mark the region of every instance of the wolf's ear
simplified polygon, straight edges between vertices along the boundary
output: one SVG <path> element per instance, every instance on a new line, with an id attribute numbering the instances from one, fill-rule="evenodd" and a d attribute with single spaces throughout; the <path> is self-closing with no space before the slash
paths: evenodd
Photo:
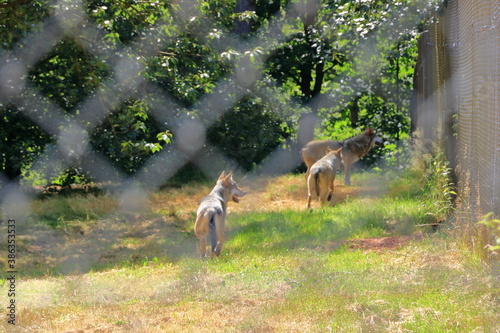
<path id="1" fill-rule="evenodd" d="M 374 132 L 373 128 L 369 128 L 365 131 L 366 133 L 366 134 L 370 136 L 374 134 Z"/>
<path id="2" fill-rule="evenodd" d="M 340 148 L 334 151 L 336 155 L 339 155 L 343 147 L 340 147 Z"/>
<path id="3" fill-rule="evenodd" d="M 223 180 L 221 179 L 225 178 L 225 171 L 222 171 L 221 175 L 219 176 L 218 180 Z"/>
<path id="4" fill-rule="evenodd" d="M 226 176 L 225 176 L 223 180 L 224 184 L 229 185 L 231 184 L 232 178 L 232 171 Z"/>
<path id="5" fill-rule="evenodd" d="M 330 153 L 330 152 L 334 150 L 328 146 L 326 148 L 326 154 Z"/>

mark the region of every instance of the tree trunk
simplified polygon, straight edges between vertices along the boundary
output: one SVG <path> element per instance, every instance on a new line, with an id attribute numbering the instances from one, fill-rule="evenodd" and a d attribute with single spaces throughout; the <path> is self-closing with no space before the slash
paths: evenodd
<path id="1" fill-rule="evenodd" d="M 325 73 L 324 70 L 324 64 L 325 63 L 321 62 L 316 64 L 315 69 L 315 78 L 314 87 L 312 93 L 312 97 L 313 97 L 321 93 L 321 90 Z"/>
<path id="2" fill-rule="evenodd" d="M 350 110 L 350 117 L 352 128 L 356 128 L 358 126 L 359 116 L 359 102 L 360 96 L 357 96 L 352 102 L 352 103 L 349 108 Z"/>
<path id="3" fill-rule="evenodd" d="M 313 96 L 312 95 L 311 85 L 312 79 L 312 74 L 309 68 L 306 68 L 309 66 L 303 66 L 300 70 L 301 79 L 300 83 L 302 95 L 303 97 L 306 101 L 310 100 Z"/>
<path id="4" fill-rule="evenodd" d="M 253 21 L 251 20 L 246 20 L 244 21 L 236 19 L 235 22 L 235 32 L 240 35 L 246 35 L 251 33 Z M 236 3 L 235 13 L 241 13 L 247 11 L 256 11 L 256 0 L 238 0 Z"/>

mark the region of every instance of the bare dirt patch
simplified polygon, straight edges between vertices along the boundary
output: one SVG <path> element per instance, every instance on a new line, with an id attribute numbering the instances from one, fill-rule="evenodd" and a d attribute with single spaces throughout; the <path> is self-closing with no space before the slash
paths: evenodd
<path id="1" fill-rule="evenodd" d="M 350 249 L 356 249 L 367 251 L 382 251 L 389 250 L 398 249 L 408 244 L 413 241 L 420 239 L 423 236 L 419 235 L 404 235 L 402 236 L 384 237 L 376 238 L 354 239 L 348 240 L 344 243 L 346 243 Z"/>

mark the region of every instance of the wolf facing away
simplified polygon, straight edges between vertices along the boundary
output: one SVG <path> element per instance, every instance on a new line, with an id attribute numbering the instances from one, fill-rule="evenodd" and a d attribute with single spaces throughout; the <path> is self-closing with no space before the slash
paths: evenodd
<path id="1" fill-rule="evenodd" d="M 215 255 L 219 257 L 224 240 L 224 232 L 227 204 L 230 198 L 236 203 L 240 202 L 238 198 L 243 196 L 247 193 L 240 189 L 236 183 L 232 178 L 232 171 L 226 176 L 224 170 L 219 177 L 215 186 L 210 193 L 201 200 L 199 207 L 197 211 L 197 216 L 194 228 L 195 234 L 200 241 L 200 253 L 202 257 L 206 257 L 206 239 L 209 234 L 211 245 L 211 258 Z"/>
<path id="2" fill-rule="evenodd" d="M 324 156 L 327 146 L 334 150 L 341 148 L 343 148 L 341 154 L 344 165 L 344 181 L 345 185 L 351 185 L 350 174 L 351 165 L 367 154 L 372 146 L 383 146 L 383 140 L 375 134 L 373 129 L 369 128 L 362 133 L 348 139 L 342 141 L 326 140 L 319 140 L 311 141 L 304 146 L 301 150 L 301 157 L 307 167 L 306 178 L 307 179 L 310 172 L 310 169 L 314 163 Z"/>
<path id="3" fill-rule="evenodd" d="M 308 197 L 307 208 L 311 207 L 312 194 L 315 193 L 322 205 L 328 203 L 332 197 L 334 186 L 335 175 L 341 164 L 341 157 L 340 155 L 343 148 L 333 150 L 329 147 L 327 147 L 325 156 L 321 158 L 312 165 L 307 179 L 308 191 Z"/>

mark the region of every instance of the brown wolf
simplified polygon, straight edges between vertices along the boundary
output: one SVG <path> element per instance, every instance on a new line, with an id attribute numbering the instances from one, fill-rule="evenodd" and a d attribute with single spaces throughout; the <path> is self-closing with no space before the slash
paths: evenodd
<path id="1" fill-rule="evenodd" d="M 347 185 L 351 185 L 350 178 L 350 173 L 351 165 L 367 154 L 372 146 L 383 146 L 383 140 L 376 135 L 372 128 L 366 130 L 362 133 L 348 139 L 342 141 L 324 140 L 312 141 L 306 144 L 301 150 L 301 156 L 307 167 L 306 178 L 307 179 L 312 165 L 324 155 L 327 147 L 329 147 L 334 150 L 338 149 L 342 147 L 341 157 L 344 164 L 344 183 Z"/>
<path id="2" fill-rule="evenodd" d="M 201 201 L 197 212 L 197 216 L 194 228 L 195 234 L 200 241 L 200 252 L 202 257 L 206 257 L 206 237 L 210 234 L 211 246 L 211 258 L 214 254 L 219 257 L 224 240 L 224 232 L 227 203 L 230 198 L 236 203 L 240 202 L 238 198 L 247 194 L 239 188 L 232 178 L 232 171 L 226 176 L 224 170 L 219 177 L 214 188 L 209 195 L 205 196 Z"/>
<path id="3" fill-rule="evenodd" d="M 342 148 L 335 150 L 333 150 L 327 146 L 326 151 L 326 155 L 317 161 L 311 166 L 307 181 L 308 187 L 308 199 L 307 208 L 311 207 L 312 192 L 313 190 L 321 203 L 323 205 L 330 201 L 332 197 L 334 186 L 335 175 L 341 164 L 341 156 L 340 156 Z"/>

